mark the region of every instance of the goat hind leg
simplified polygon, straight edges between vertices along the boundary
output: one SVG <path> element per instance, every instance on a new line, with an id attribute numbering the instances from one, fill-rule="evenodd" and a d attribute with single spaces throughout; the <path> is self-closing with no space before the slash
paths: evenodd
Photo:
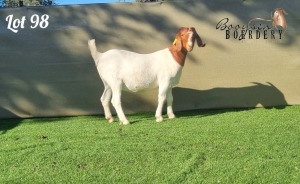
<path id="1" fill-rule="evenodd" d="M 101 101 L 104 111 L 105 117 L 111 124 L 114 120 L 111 113 L 109 105 L 111 99 L 112 93 L 112 91 L 110 87 L 106 85 L 105 84 L 105 88 L 103 93 L 101 97 Z"/>

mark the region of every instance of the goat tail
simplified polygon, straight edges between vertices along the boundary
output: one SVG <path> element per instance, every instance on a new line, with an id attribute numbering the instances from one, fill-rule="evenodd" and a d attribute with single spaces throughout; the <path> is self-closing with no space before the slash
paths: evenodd
<path id="1" fill-rule="evenodd" d="M 88 41 L 88 45 L 92 56 L 95 62 L 99 62 L 97 61 L 99 57 L 99 51 L 98 53 L 97 48 L 95 43 L 95 39 L 92 39 Z"/>

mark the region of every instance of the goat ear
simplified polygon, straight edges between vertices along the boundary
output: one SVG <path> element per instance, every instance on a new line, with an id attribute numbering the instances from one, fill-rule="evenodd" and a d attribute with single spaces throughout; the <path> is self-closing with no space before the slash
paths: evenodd
<path id="1" fill-rule="evenodd" d="M 202 42 L 202 41 L 199 35 L 197 33 L 195 37 L 195 38 L 197 42 L 198 47 L 205 47 L 206 44 Z"/>
<path id="2" fill-rule="evenodd" d="M 202 43 L 202 42 L 198 34 L 195 36 L 197 43 L 198 47 L 201 47 Z"/>
<path id="3" fill-rule="evenodd" d="M 283 14 L 288 15 L 288 13 L 283 9 L 282 8 Z"/>

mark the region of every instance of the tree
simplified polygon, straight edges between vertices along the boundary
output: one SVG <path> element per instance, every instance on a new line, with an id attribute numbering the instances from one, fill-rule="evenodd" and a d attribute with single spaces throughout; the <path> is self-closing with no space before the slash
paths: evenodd
<path id="1" fill-rule="evenodd" d="M 144 2 L 142 3 L 147 2 L 158 2 L 160 0 L 136 0 L 136 2 Z"/>
<path id="2" fill-rule="evenodd" d="M 55 0 L 0 0 L 0 7 L 11 7 L 28 6 L 48 6 L 52 5 Z"/>
<path id="3" fill-rule="evenodd" d="M 162 2 L 173 1 L 175 0 L 135 0 L 135 2 L 147 3 L 150 2 Z"/>

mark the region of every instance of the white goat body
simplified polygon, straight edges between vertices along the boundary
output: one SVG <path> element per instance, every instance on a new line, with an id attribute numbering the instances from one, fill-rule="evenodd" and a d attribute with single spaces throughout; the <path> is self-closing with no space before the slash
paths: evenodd
<path id="1" fill-rule="evenodd" d="M 174 43 L 168 48 L 148 54 L 142 54 L 121 50 L 113 49 L 103 53 L 98 52 L 96 46 L 94 39 L 89 40 L 88 44 L 93 58 L 100 76 L 104 85 L 104 91 L 101 97 L 101 101 L 104 109 L 105 117 L 109 122 L 113 122 L 113 118 L 109 106 L 110 99 L 115 109 L 120 121 L 125 125 L 130 123 L 125 116 L 121 106 L 121 91 L 124 90 L 135 92 L 146 89 L 159 87 L 158 98 L 158 105 L 155 116 L 157 122 L 161 122 L 163 120 L 162 115 L 162 110 L 165 100 L 167 100 L 167 113 L 169 118 L 174 118 L 175 116 L 173 112 L 172 105 L 173 101 L 172 90 L 173 87 L 178 84 L 181 74 L 187 52 L 191 51 L 193 49 L 195 38 L 199 46 L 205 47 L 194 28 L 181 28 L 177 35 Z"/>
<path id="2" fill-rule="evenodd" d="M 156 88 L 161 85 L 166 85 L 169 87 L 173 87 L 178 84 L 182 68 L 173 58 L 168 48 L 149 54 L 140 54 L 122 50 L 118 50 L 114 49 L 108 51 L 104 53 L 97 53 L 99 54 L 98 58 L 97 69 L 100 75 L 101 79 L 107 82 L 111 86 L 118 80 L 122 81 L 122 90 L 128 90 L 134 92 L 150 88 Z M 94 39 L 90 43 L 94 45 Z"/>

